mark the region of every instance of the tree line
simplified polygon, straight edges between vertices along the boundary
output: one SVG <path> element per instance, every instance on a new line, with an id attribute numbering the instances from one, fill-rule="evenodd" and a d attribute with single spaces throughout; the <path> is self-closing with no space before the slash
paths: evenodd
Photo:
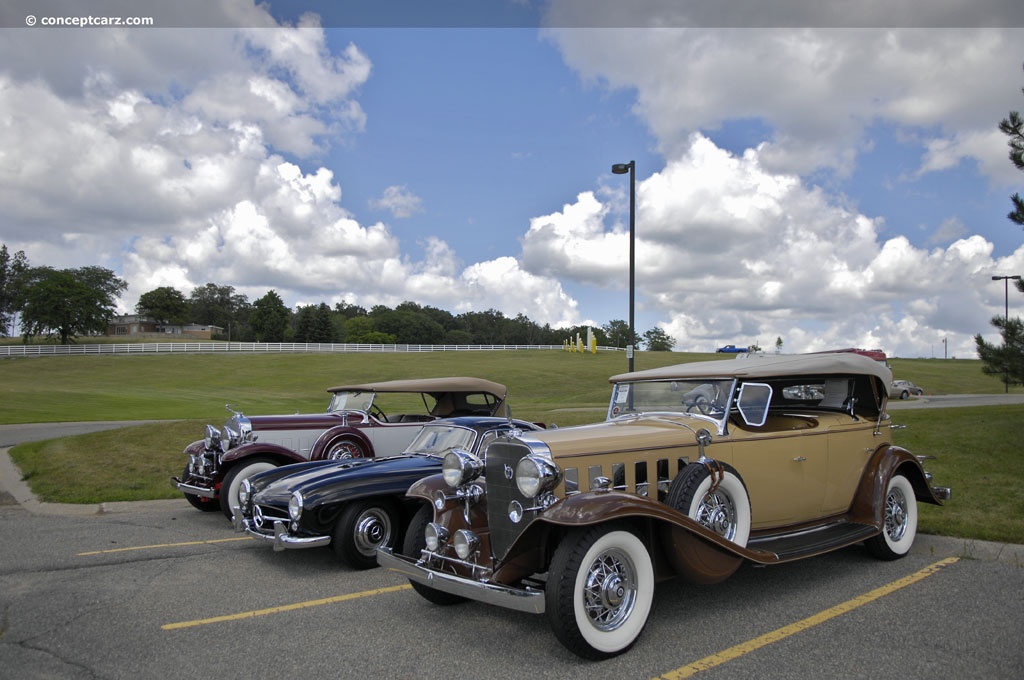
<path id="1" fill-rule="evenodd" d="M 274 289 L 252 302 L 231 286 L 209 283 L 192 289 L 188 295 L 173 287 L 163 286 L 141 294 L 134 311 L 161 326 L 178 326 L 192 323 L 220 328 L 214 339 L 248 342 L 495 345 L 500 344 L 558 345 L 569 339 L 587 338 L 588 326 L 557 328 L 536 323 L 521 313 L 511 318 L 494 309 L 453 314 L 445 310 L 408 301 L 391 308 L 379 304 L 368 309 L 344 301 L 331 306 L 323 302 L 289 309 Z M 94 266 L 60 270 L 49 267 L 31 267 L 23 251 L 11 255 L 5 244 L 0 244 L 0 335 L 12 336 L 17 321 L 25 343 L 38 338 L 68 344 L 78 337 L 105 335 L 116 312 L 117 297 L 127 289 L 127 283 L 105 268 Z M 631 343 L 628 323 L 615 319 L 593 331 L 600 346 L 624 347 Z M 633 336 L 633 345 L 652 351 L 670 351 L 675 341 L 658 327 Z"/>

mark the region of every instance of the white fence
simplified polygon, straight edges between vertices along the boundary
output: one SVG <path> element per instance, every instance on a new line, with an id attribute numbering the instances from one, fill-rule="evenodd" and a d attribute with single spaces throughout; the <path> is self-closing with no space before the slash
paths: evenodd
<path id="1" fill-rule="evenodd" d="M 401 353 L 447 351 L 547 350 L 564 350 L 563 345 L 436 345 L 390 344 L 318 343 L 253 343 L 231 342 L 183 342 L 165 343 L 146 343 L 92 344 L 68 345 L 0 345 L 0 356 L 44 356 L 67 355 L 183 353 L 227 353 L 231 352 L 252 353 Z M 620 348 L 598 346 L 597 350 L 625 351 Z"/>

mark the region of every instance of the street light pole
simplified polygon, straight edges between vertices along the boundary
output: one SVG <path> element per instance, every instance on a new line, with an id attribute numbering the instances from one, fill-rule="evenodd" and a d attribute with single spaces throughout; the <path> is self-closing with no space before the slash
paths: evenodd
<path id="1" fill-rule="evenodd" d="M 629 336 L 627 348 L 628 371 L 632 372 L 634 368 L 634 340 L 635 336 L 634 323 L 635 277 L 635 161 L 631 160 L 628 164 L 614 164 L 611 171 L 615 174 L 629 174 L 630 179 L 629 230 Z"/>
<path id="2" fill-rule="evenodd" d="M 1008 324 L 1008 280 L 1021 280 L 1021 275 L 994 275 L 991 277 L 993 281 L 1004 280 L 1004 322 Z M 1006 379 L 1004 382 L 1006 394 L 1008 392 L 1009 380 L 1008 369 L 1007 367 L 1006 374 Z"/>

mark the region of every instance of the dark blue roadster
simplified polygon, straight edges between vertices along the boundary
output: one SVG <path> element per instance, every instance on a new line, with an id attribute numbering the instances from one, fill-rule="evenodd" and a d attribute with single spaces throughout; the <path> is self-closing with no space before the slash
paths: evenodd
<path id="1" fill-rule="evenodd" d="M 491 441 L 512 431 L 522 432 L 540 429 L 538 424 L 496 417 L 465 416 L 438 420 L 426 424 L 402 454 L 385 457 L 313 461 L 283 466 L 254 475 L 243 482 L 239 492 L 240 510 L 233 515 L 236 529 L 272 544 L 276 551 L 329 545 L 342 563 L 356 569 L 376 567 L 377 548 L 401 546 L 405 530 L 424 501 L 406 497 L 405 493 L 414 482 L 441 471 L 443 457 L 452 450 L 466 451 L 480 458 Z"/>

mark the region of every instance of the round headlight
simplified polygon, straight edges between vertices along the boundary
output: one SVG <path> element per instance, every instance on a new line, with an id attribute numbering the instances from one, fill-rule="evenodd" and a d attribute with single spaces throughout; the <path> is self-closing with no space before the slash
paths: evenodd
<path id="1" fill-rule="evenodd" d="M 452 488 L 456 488 L 477 478 L 483 473 L 484 462 L 471 453 L 458 449 L 453 449 L 443 459 L 442 472 L 445 483 Z"/>
<path id="2" fill-rule="evenodd" d="M 296 491 L 290 497 L 288 508 L 290 518 L 294 521 L 298 521 L 302 513 L 303 507 L 303 498 L 300 492 Z"/>
<path id="3" fill-rule="evenodd" d="M 204 446 L 206 450 L 219 452 L 222 451 L 221 434 L 213 425 L 206 425 L 204 441 Z"/>
<path id="4" fill-rule="evenodd" d="M 448 541 L 449 533 L 446 528 L 436 523 L 432 522 L 427 524 L 425 531 L 425 543 L 426 547 L 429 551 L 434 552 L 443 547 Z"/>
<path id="5" fill-rule="evenodd" d="M 452 542 L 456 553 L 460 559 L 466 559 L 475 553 L 479 547 L 480 541 L 479 537 L 471 531 L 464 529 L 460 529 L 454 535 Z"/>
<path id="6" fill-rule="evenodd" d="M 541 457 L 531 455 L 520 459 L 516 469 L 516 483 L 521 493 L 528 498 L 533 498 L 542 492 L 554 488 L 558 483 L 560 476 L 558 467 L 548 460 Z"/>
<path id="7" fill-rule="evenodd" d="M 238 494 L 240 505 L 243 508 L 247 506 L 251 495 L 251 484 L 248 478 L 242 480 Z"/>

